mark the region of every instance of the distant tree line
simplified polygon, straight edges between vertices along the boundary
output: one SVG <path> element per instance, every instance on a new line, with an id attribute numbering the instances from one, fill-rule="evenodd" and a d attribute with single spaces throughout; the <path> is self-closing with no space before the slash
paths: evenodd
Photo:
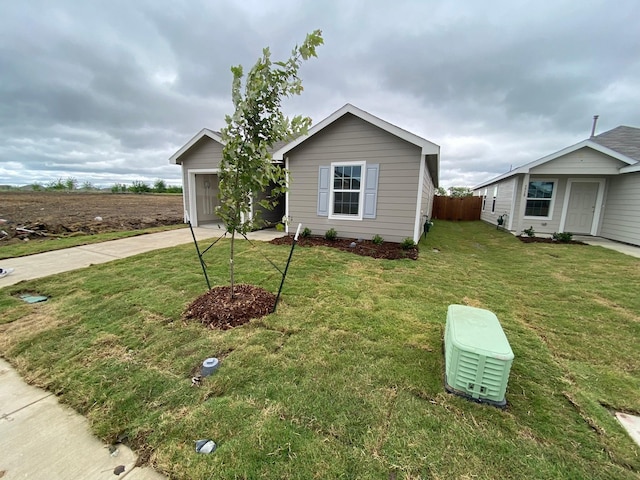
<path id="1" fill-rule="evenodd" d="M 436 195 L 441 196 L 460 197 L 473 196 L 473 190 L 468 187 L 449 187 L 447 190 L 442 187 L 438 187 L 435 192 Z"/>
<path id="2" fill-rule="evenodd" d="M 182 193 L 182 187 L 167 185 L 164 180 L 158 179 L 151 186 L 142 181 L 133 181 L 131 185 L 116 183 L 109 189 L 113 193 Z M 26 186 L 33 191 L 98 191 L 105 190 L 95 186 L 90 182 L 86 181 L 80 184 L 76 178 L 69 177 L 65 179 L 59 178 L 57 180 L 49 182 L 45 184 L 39 183 L 34 183 Z"/>
<path id="3" fill-rule="evenodd" d="M 111 188 L 112 193 L 125 193 L 129 192 L 134 193 L 182 193 L 182 186 L 168 186 L 164 180 L 159 179 L 154 182 L 153 186 L 150 186 L 146 183 L 142 181 L 134 181 L 129 187 L 125 184 L 114 184 Z"/>

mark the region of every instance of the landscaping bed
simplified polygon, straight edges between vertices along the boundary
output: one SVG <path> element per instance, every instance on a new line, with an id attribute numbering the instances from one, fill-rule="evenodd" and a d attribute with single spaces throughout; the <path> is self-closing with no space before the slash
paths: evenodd
<path id="1" fill-rule="evenodd" d="M 376 244 L 370 240 L 362 240 L 346 238 L 338 238 L 334 240 L 329 240 L 319 236 L 299 237 L 298 245 L 304 247 L 324 246 L 341 250 L 360 255 L 374 258 L 391 260 L 407 258 L 414 260 L 418 260 L 418 248 L 414 247 L 407 249 L 403 249 L 401 244 L 392 242 L 384 242 L 380 244 Z M 284 236 L 286 237 L 277 238 L 269 242 L 275 245 L 291 245 L 293 238 L 292 236 Z"/>
<path id="2" fill-rule="evenodd" d="M 259 287 L 243 284 L 234 286 L 234 300 L 230 296 L 231 289 L 228 285 L 213 288 L 193 301 L 187 308 L 184 315 L 184 320 L 196 320 L 210 328 L 225 330 L 244 324 L 252 319 L 262 317 L 272 312 L 275 302 L 275 295 Z"/>
<path id="3" fill-rule="evenodd" d="M 586 243 L 579 241 L 575 240 L 565 241 L 559 241 L 552 238 L 544 237 L 538 237 L 518 236 L 517 238 L 524 243 L 537 243 L 560 244 L 566 244 L 583 245 L 587 245 Z"/>

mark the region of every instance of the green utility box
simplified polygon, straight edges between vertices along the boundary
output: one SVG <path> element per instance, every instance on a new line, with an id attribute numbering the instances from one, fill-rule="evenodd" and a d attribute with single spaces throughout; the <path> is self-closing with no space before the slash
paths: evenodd
<path id="1" fill-rule="evenodd" d="M 495 314 L 487 310 L 461 305 L 450 305 L 448 308 L 444 339 L 445 363 L 445 387 L 447 391 L 460 395 L 478 402 L 488 403 L 500 407 L 506 406 L 506 389 L 510 370 L 514 357 L 509 343 Z"/>

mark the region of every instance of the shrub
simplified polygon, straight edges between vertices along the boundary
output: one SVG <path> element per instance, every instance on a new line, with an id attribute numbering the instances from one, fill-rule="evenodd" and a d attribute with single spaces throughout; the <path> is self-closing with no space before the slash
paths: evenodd
<path id="1" fill-rule="evenodd" d="M 379 236 L 381 235 L 376 234 L 372 239 L 372 243 L 373 243 L 376 245 L 381 245 L 384 241 L 383 237 Z"/>
<path id="2" fill-rule="evenodd" d="M 72 177 L 68 177 L 65 181 L 64 184 L 67 190 L 71 191 L 77 189 L 78 184 L 78 180 L 77 179 Z"/>
<path id="3" fill-rule="evenodd" d="M 573 234 L 569 232 L 560 232 L 558 233 L 554 233 L 553 235 L 553 239 L 559 242 L 566 243 L 567 243 L 571 242 Z"/>
<path id="4" fill-rule="evenodd" d="M 307 227 L 305 227 L 300 234 L 301 237 L 303 238 L 307 238 L 311 236 L 312 232 L 312 230 Z"/>
<path id="5" fill-rule="evenodd" d="M 404 250 L 408 250 L 412 248 L 416 248 L 417 244 L 414 242 L 412 238 L 408 237 L 401 242 L 401 248 Z"/>
<path id="6" fill-rule="evenodd" d="M 166 191 L 166 193 L 183 193 L 183 191 L 182 186 L 167 186 Z"/>
<path id="7" fill-rule="evenodd" d="M 331 228 L 325 232 L 324 238 L 328 240 L 332 241 L 336 240 L 338 235 L 336 230 L 333 228 Z"/>
<path id="8" fill-rule="evenodd" d="M 529 237 L 535 237 L 535 231 L 531 225 L 528 229 L 524 229 L 523 232 L 525 234 Z"/>
<path id="9" fill-rule="evenodd" d="M 127 186 L 124 184 L 115 183 L 111 188 L 111 192 L 114 193 L 123 193 L 127 191 Z"/>
<path id="10" fill-rule="evenodd" d="M 151 191 L 151 189 L 145 182 L 139 181 L 134 181 L 129 189 L 129 191 L 133 192 L 134 193 L 147 193 Z"/>
<path id="11" fill-rule="evenodd" d="M 154 186 L 153 188 L 154 192 L 159 193 L 165 193 L 167 189 L 166 183 L 161 179 L 159 179 L 154 182 Z"/>
<path id="12" fill-rule="evenodd" d="M 52 181 L 47 184 L 46 187 L 47 190 L 53 190 L 57 191 L 66 189 L 66 185 L 65 184 L 60 177 L 56 181 Z"/>

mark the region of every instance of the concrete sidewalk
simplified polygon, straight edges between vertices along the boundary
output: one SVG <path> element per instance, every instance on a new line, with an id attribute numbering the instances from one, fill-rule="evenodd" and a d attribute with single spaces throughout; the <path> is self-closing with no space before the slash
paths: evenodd
<path id="1" fill-rule="evenodd" d="M 52 393 L 27 385 L 7 362 L 0 358 L 0 453 L 0 479 L 5 480 L 21 479 L 72 480 L 125 478 L 129 480 L 161 480 L 166 478 L 149 468 L 135 468 L 137 456 L 125 445 L 117 445 L 114 453 L 92 435 L 86 419 L 71 409 L 60 404 Z M 191 231 L 185 228 L 60 250 L 0 261 L 0 267 L 16 269 L 8 276 L 0 279 L 0 288 L 26 280 L 39 278 L 131 256 L 154 250 L 192 242 Z M 195 228 L 194 232 L 198 241 L 221 236 L 225 232 L 216 228 Z M 247 235 L 250 240 L 268 241 L 284 235 L 274 230 L 262 230 Z M 124 472 L 118 475 L 114 474 L 115 467 L 124 467 Z"/>
<path id="2" fill-rule="evenodd" d="M 581 241 L 589 245 L 598 246 L 617 251 L 624 254 L 638 258 L 640 258 L 640 247 L 627 244 L 610 240 L 600 237 L 578 235 L 574 235 L 573 240 Z"/>
<path id="3" fill-rule="evenodd" d="M 165 478 L 150 468 L 135 468 L 137 457 L 128 447 L 121 445 L 112 446 L 113 452 L 91 434 L 86 419 L 69 408 L 60 404 L 52 393 L 27 385 L 6 361 L 0 359 L 0 452 L 0 478 L 7 480 L 21 479 L 72 480 L 124 478 L 128 480 L 161 480 Z M 124 472 L 117 477 L 114 473 L 114 468 L 124 466 Z"/>
<path id="4" fill-rule="evenodd" d="M 31 280 L 82 268 L 155 250 L 193 242 L 189 228 L 179 229 L 93 244 L 75 247 L 15 258 L 0 260 L 0 268 L 15 268 L 12 274 L 0 279 L 0 288 L 18 283 L 23 280 Z M 216 228 L 198 227 L 193 230 L 198 241 L 210 238 L 217 238 L 223 234 L 224 230 Z M 268 241 L 284 235 L 284 233 L 270 229 L 253 232 L 247 235 L 250 240 L 257 240 Z"/>

